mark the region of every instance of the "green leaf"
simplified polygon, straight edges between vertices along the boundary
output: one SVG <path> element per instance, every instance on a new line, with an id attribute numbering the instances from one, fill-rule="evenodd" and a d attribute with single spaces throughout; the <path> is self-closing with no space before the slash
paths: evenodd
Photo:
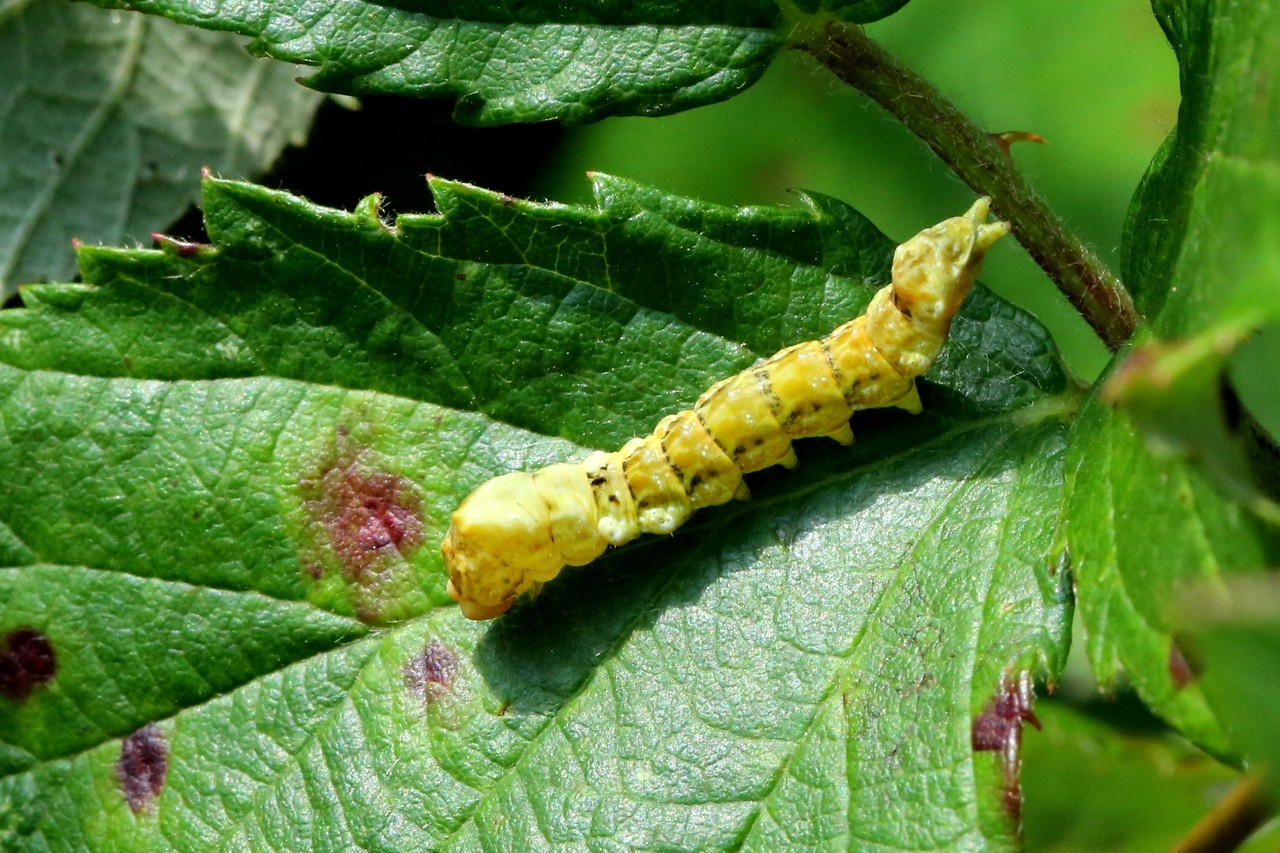
<path id="1" fill-rule="evenodd" d="M 0 298 L 9 296 L 19 283 L 66 279 L 76 272 L 71 240 L 117 244 L 146 240 L 150 232 L 166 227 L 197 200 L 201 168 L 244 175 L 265 171 L 285 145 L 305 134 L 320 98 L 296 86 L 293 69 L 245 56 L 241 39 L 178 26 L 163 20 L 108 12 L 52 0 L 32 0 L 0 7 L 0 56 L 5 56 L 5 72 L 0 84 L 0 145 L 6 167 L 0 171 Z"/>
<path id="2" fill-rule="evenodd" d="M 905 4 L 906 0 L 863 0 L 839 3 L 830 11 L 809 0 L 795 5 L 758 0 L 728 4 L 674 4 L 657 0 L 571 4 L 549 2 L 513 4 L 482 0 L 460 3 L 373 4 L 363 0 L 341 0 L 319 7 L 298 1 L 272 4 L 220 3 L 215 9 L 187 0 L 142 0 L 127 7 L 187 24 L 252 36 L 254 52 L 319 69 L 305 83 L 319 90 L 363 95 L 383 93 L 457 99 L 455 116 L 459 122 L 482 125 L 555 119 L 581 123 L 611 115 L 663 115 L 728 98 L 755 82 L 785 43 L 784 14 L 834 14 L 860 23 L 885 16 Z M 125 7 L 115 0 L 92 0 L 100 5 Z"/>
<path id="3" fill-rule="evenodd" d="M 1190 738 L 1220 755 L 1230 749 L 1220 720 L 1189 675 L 1174 635 L 1173 590 L 1196 579 L 1210 583 L 1269 564 L 1276 554 L 1276 533 L 1242 508 L 1241 501 L 1274 521 L 1280 517 L 1266 484 L 1274 479 L 1273 453 L 1230 387 L 1230 356 L 1235 347 L 1261 325 L 1280 319 L 1275 270 L 1280 269 L 1280 165 L 1273 145 L 1280 127 L 1280 86 L 1275 85 L 1280 18 L 1270 6 L 1226 7 L 1189 0 L 1156 4 L 1156 11 L 1179 57 L 1183 94 L 1178 126 L 1154 162 L 1131 207 L 1125 253 L 1126 281 L 1151 319 L 1134 348 L 1088 405 L 1074 429 L 1067 463 L 1069 491 L 1064 540 L 1072 558 L 1091 661 L 1100 680 L 1109 685 L 1123 668 L 1144 700 Z M 1103 399 L 1121 407 L 1110 411 Z"/>
<path id="4" fill-rule="evenodd" d="M 946 360 L 922 387 L 926 413 L 865 412 L 854 448 L 803 441 L 799 469 L 752 477 L 753 501 L 706 511 L 671 538 L 651 537 L 568 574 L 496 623 L 468 623 L 445 596 L 438 544 L 457 501 L 490 475 L 583 456 L 586 445 L 615 446 L 751 360 L 858 313 L 884 279 L 892 244 L 836 200 L 803 195 L 801 208 L 715 208 L 596 175 L 596 208 L 536 205 L 437 180 L 441 214 L 381 223 L 373 199 L 345 214 L 257 187 L 206 182 L 207 248 L 166 243 L 159 251 L 82 249 L 85 285 L 28 288 L 28 308 L 0 313 L 0 536 L 14 593 L 0 596 L 0 666 L 9 666 L 0 737 L 0 833 L 19 845 L 222 846 L 247 849 L 586 846 L 776 849 L 780 845 L 938 848 L 1015 845 L 1016 737 L 1035 677 L 1054 678 L 1063 664 L 1071 613 L 1069 575 L 1046 558 L 1062 488 L 1063 414 L 1073 405 L 1046 334 L 1024 315 L 980 290 L 957 321 Z M 231 648 L 236 662 L 217 670 L 212 651 Z M 88 618 L 81 611 L 101 599 L 113 612 Z M 63 725 L 78 712 L 96 721 L 91 729 Z"/>
<path id="5" fill-rule="evenodd" d="M 1280 264 L 1280 154 L 1273 143 L 1280 134 L 1280 85 L 1276 78 L 1280 54 L 1280 12 L 1265 3 L 1226 7 L 1204 0 L 1159 0 L 1153 6 L 1179 59 L 1182 99 L 1177 126 L 1153 163 L 1131 205 L 1124 249 L 1124 277 L 1159 338 L 1167 339 L 1210 331 L 1213 327 L 1280 316 L 1280 298 L 1274 280 Z"/>

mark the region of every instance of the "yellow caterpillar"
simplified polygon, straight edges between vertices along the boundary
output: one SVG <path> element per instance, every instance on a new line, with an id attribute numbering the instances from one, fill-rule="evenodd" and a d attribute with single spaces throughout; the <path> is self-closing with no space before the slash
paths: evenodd
<path id="1" fill-rule="evenodd" d="M 670 534 L 698 509 L 749 497 L 742 475 L 777 464 L 792 468 L 796 463 L 791 439 L 826 436 L 848 446 L 854 439 L 849 420 L 856 410 L 893 406 L 917 413 L 922 409 L 914 378 L 933 366 L 961 304 L 969 292 L 988 248 L 1010 230 L 1007 222 L 986 223 L 990 200 L 982 197 L 964 214 L 925 230 L 895 250 L 891 284 L 876 292 L 865 314 L 837 328 L 825 338 L 792 346 L 709 388 L 691 409 L 663 418 L 649 437 L 633 439 L 615 453 L 595 451 L 579 464 L 554 464 L 533 473 L 514 472 L 491 479 L 472 492 L 453 514 L 441 548 L 449 575 L 448 591 L 469 619 L 489 619 L 507 611 L 518 596 L 554 578 L 567 565 L 583 565 L 643 533 Z"/>

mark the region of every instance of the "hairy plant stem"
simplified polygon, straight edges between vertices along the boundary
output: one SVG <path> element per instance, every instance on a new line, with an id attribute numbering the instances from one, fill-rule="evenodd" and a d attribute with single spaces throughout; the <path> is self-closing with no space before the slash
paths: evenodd
<path id="1" fill-rule="evenodd" d="M 789 40 L 792 46 L 807 52 L 840 79 L 863 92 L 924 141 L 959 176 L 978 193 L 991 196 L 999 213 L 1011 221 L 1014 235 L 1111 350 L 1118 351 L 1134 332 L 1138 316 L 1128 292 L 1102 262 L 1059 220 L 1017 170 L 1008 154 L 1008 141 L 982 130 L 929 84 L 870 40 L 858 26 L 838 21 L 797 17 Z"/>

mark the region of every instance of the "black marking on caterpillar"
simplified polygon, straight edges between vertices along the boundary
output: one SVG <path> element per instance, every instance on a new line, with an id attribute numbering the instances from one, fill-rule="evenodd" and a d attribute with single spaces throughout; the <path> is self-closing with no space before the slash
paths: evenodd
<path id="1" fill-rule="evenodd" d="M 973 284 L 987 249 L 1010 230 L 1007 222 L 986 223 L 990 200 L 982 197 L 964 214 L 922 231 L 895 251 L 892 282 L 875 294 L 865 314 L 838 327 L 824 339 L 797 344 L 710 387 L 693 408 L 662 419 L 649 437 L 632 439 L 616 453 L 594 452 L 579 464 L 554 464 L 534 473 L 512 472 L 481 484 L 455 511 L 441 549 L 449 575 L 448 591 L 470 619 L 488 619 L 507 611 L 518 596 L 554 578 L 567 565 L 583 565 L 644 533 L 670 534 L 698 509 L 749 497 L 742 475 L 774 465 L 795 466 L 791 439 L 826 436 L 848 446 L 854 440 L 849 420 L 855 410 L 894 406 L 916 413 L 922 410 L 914 379 L 933 365 L 949 333 L 951 322 Z"/>

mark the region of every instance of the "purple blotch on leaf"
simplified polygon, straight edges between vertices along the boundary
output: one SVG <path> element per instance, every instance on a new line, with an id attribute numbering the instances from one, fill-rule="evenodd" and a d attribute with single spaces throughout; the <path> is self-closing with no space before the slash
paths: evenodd
<path id="1" fill-rule="evenodd" d="M 305 517 L 306 538 L 301 544 L 300 563 L 301 575 L 311 583 L 335 575 L 339 576 L 360 620 L 376 623 L 404 592 L 416 586 L 410 561 L 425 539 L 419 488 L 407 477 L 381 469 L 380 457 L 351 438 L 353 430 L 342 422 L 335 426 L 332 446 L 310 471 L 298 479 Z"/>
<path id="2" fill-rule="evenodd" d="M 133 812 L 137 813 L 148 807 L 162 790 L 167 772 L 168 744 L 157 726 L 149 724 L 128 735 L 122 742 L 120 756 L 115 765 L 115 770 L 127 802 Z"/>
<path id="3" fill-rule="evenodd" d="M 435 639 L 425 645 L 421 652 L 409 660 L 402 669 L 405 686 L 422 701 L 430 703 L 438 699 L 451 688 L 457 673 L 459 662 L 456 653 Z"/>
<path id="4" fill-rule="evenodd" d="M 52 644 L 44 634 L 28 626 L 11 630 L 0 643 L 0 695 L 15 701 L 25 699 L 38 687 L 51 681 L 56 673 L 57 663 Z"/>
<path id="5" fill-rule="evenodd" d="M 1015 821 L 1020 820 L 1022 797 L 1019 779 L 1022 726 L 1025 721 L 1040 729 L 1040 723 L 1032 710 L 1034 694 L 1029 673 L 1023 672 L 1014 681 L 1002 676 L 997 693 L 989 700 L 981 713 L 974 718 L 971 731 L 971 746 L 976 751 L 993 751 L 998 752 L 1004 777 L 1004 802 L 1006 810 Z"/>
<path id="6" fill-rule="evenodd" d="M 394 474 L 365 470 L 357 460 L 340 460 L 326 470 L 313 485 L 319 496 L 308 504 L 327 528 L 331 545 L 342 563 L 348 579 L 360 583 L 367 580 L 366 575 L 380 558 L 399 555 L 407 558 L 424 541 L 419 497 L 408 479 Z"/>

